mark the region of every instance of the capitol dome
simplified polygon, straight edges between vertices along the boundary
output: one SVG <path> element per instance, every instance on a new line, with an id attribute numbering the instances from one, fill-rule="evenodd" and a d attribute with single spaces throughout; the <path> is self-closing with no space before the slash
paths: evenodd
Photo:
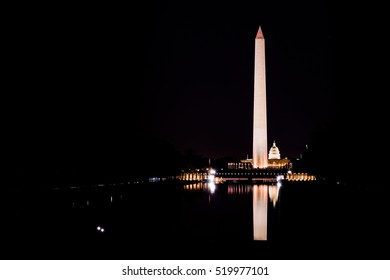
<path id="1" fill-rule="evenodd" d="M 280 159 L 280 153 L 278 148 L 275 143 L 275 141 L 274 141 L 272 146 L 269 151 L 268 159 Z"/>

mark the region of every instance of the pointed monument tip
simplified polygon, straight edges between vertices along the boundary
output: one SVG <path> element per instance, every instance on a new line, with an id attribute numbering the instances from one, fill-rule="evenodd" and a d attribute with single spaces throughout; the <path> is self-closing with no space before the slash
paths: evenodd
<path id="1" fill-rule="evenodd" d="M 264 39 L 263 33 L 260 25 L 257 33 L 256 38 L 257 39 Z"/>

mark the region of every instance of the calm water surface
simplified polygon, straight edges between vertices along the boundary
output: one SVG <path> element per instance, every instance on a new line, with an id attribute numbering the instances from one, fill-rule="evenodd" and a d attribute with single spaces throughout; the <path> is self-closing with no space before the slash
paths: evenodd
<path id="1" fill-rule="evenodd" d="M 1 237 L 6 247 L 1 251 L 2 259 L 148 259 L 161 258 L 274 259 L 296 259 L 383 258 L 377 254 L 378 247 L 388 256 L 389 248 L 387 222 L 388 207 L 384 196 L 377 192 L 356 191 L 343 187 L 327 187 L 308 182 L 289 185 L 234 184 L 195 183 L 182 185 L 174 183 L 160 182 L 144 184 L 118 184 L 58 189 L 36 192 L 11 192 L 2 196 L 2 217 Z"/>

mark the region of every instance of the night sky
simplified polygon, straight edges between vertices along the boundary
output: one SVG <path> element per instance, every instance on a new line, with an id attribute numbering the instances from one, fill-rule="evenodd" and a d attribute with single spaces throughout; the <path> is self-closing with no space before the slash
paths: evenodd
<path id="1" fill-rule="evenodd" d="M 5 36 L 6 72 L 3 76 L 7 90 L 3 97 L 5 153 L 15 162 L 49 161 L 64 156 L 80 163 L 83 158 L 111 153 L 119 155 L 132 147 L 132 141 L 147 138 L 164 139 L 182 152 L 189 148 L 206 157 L 217 158 L 232 156 L 240 160 L 252 154 L 252 121 L 254 61 L 254 39 L 260 24 L 266 41 L 267 108 L 268 112 L 268 146 L 275 140 L 283 157 L 298 157 L 309 141 L 312 131 L 320 128 L 333 118 L 335 106 L 333 90 L 331 14 L 326 3 L 321 2 L 298 4 L 256 1 L 245 5 L 226 3 L 220 6 L 195 2 L 176 4 L 157 4 L 153 3 L 123 7 L 105 6 L 58 6 L 52 7 L 22 6 L 9 10 Z"/>

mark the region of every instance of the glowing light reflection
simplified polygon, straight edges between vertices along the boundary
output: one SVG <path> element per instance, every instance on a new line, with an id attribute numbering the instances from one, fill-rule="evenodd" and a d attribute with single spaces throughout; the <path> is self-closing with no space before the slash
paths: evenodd
<path id="1" fill-rule="evenodd" d="M 209 182 L 208 184 L 208 188 L 211 193 L 214 193 L 216 188 L 216 186 L 214 182 Z"/>
<path id="2" fill-rule="evenodd" d="M 253 188 L 253 220 L 254 240 L 267 240 L 267 226 L 268 204 L 268 185 L 254 185 Z"/>
<path id="3" fill-rule="evenodd" d="M 268 190 L 269 194 L 270 201 L 272 202 L 274 209 L 276 206 L 276 202 L 277 204 L 279 194 L 280 186 L 279 184 L 275 185 L 270 185 Z"/>

